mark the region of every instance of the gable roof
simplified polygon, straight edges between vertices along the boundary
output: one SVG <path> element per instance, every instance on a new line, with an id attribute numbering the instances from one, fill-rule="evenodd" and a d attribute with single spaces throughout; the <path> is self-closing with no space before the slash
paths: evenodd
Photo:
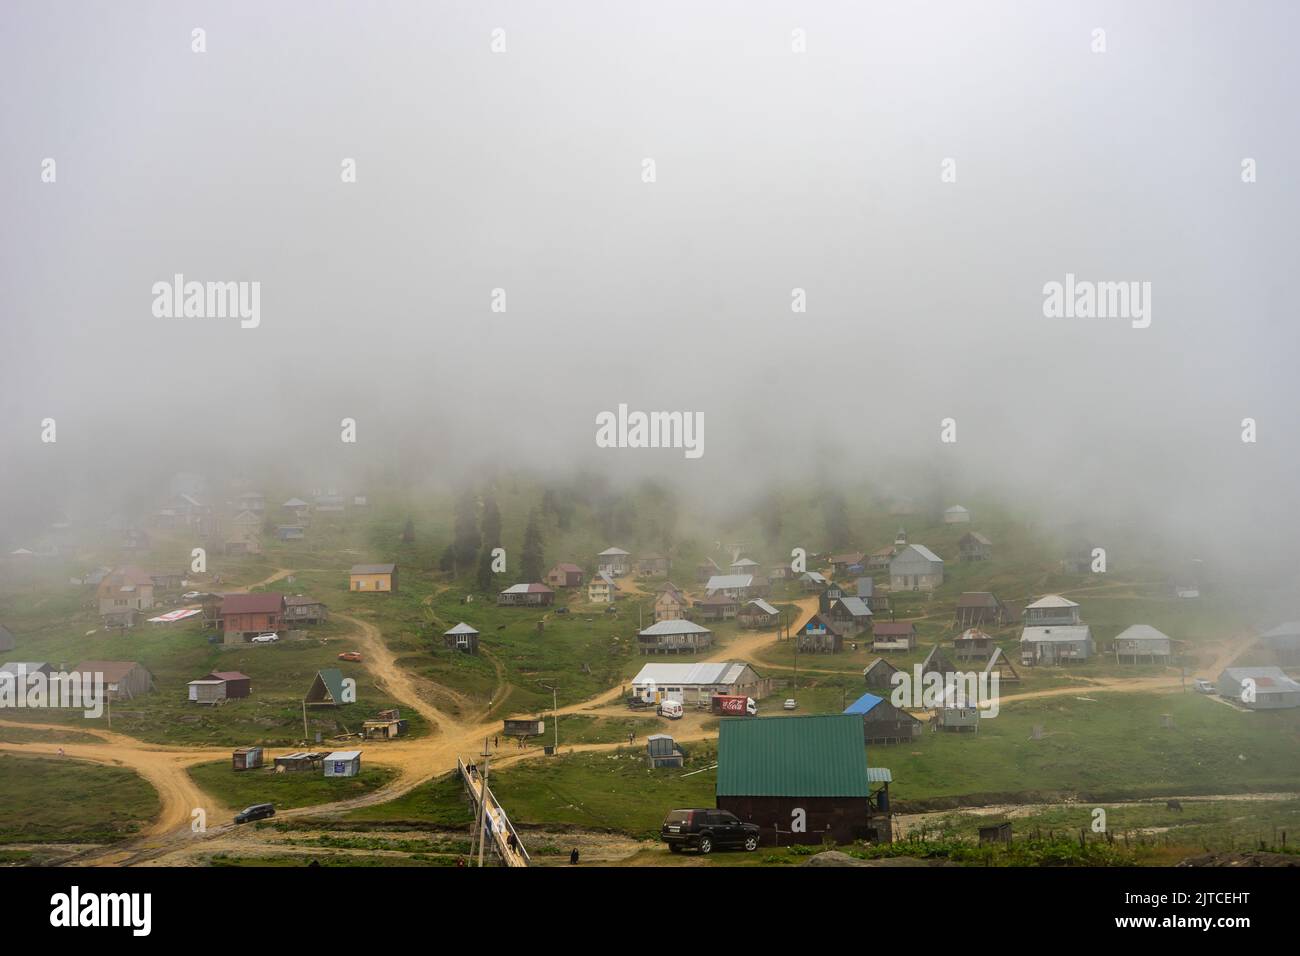
<path id="1" fill-rule="evenodd" d="M 861 715 L 869 712 L 882 702 L 883 698 L 870 693 L 865 693 L 845 709 L 842 713 L 849 714 L 857 714 Z"/>
<path id="2" fill-rule="evenodd" d="M 307 695 L 307 701 L 327 699 L 335 703 L 343 703 L 343 675 L 341 670 L 337 668 L 326 668 L 319 670 Z M 322 688 L 323 694 L 313 698 L 318 686 Z"/>
<path id="3" fill-rule="evenodd" d="M 963 592 L 959 597 L 956 604 L 956 608 L 995 608 L 1001 603 L 992 592 Z"/>
<path id="4" fill-rule="evenodd" d="M 992 545 L 991 540 L 981 533 L 972 530 L 963 536 L 959 543 L 964 542 L 968 539 L 972 539 L 977 543 L 988 546 Z"/>
<path id="5" fill-rule="evenodd" d="M 660 636 L 680 634 L 706 634 L 711 633 L 708 629 L 694 622 L 684 619 L 673 619 L 658 622 L 640 631 L 639 634 L 643 636 Z"/>
<path id="6" fill-rule="evenodd" d="M 208 680 L 227 681 L 236 680 L 252 680 L 246 675 L 237 671 L 212 671 L 203 679 Z"/>
<path id="7" fill-rule="evenodd" d="M 1143 624 L 1137 624 L 1129 627 L 1115 637 L 1115 641 L 1163 641 L 1168 642 L 1172 640 L 1168 635 L 1149 625 Z"/>
<path id="8" fill-rule="evenodd" d="M 582 569 L 575 564 L 566 562 L 556 563 L 551 570 L 569 574 L 575 573 L 582 574 Z"/>
<path id="9" fill-rule="evenodd" d="M 889 673 L 898 672 L 899 669 L 883 658 L 877 656 L 863 671 L 864 678 L 868 676 L 872 671 L 882 667 Z"/>
<path id="10" fill-rule="evenodd" d="M 700 662 L 696 663 L 652 663 L 644 665 L 631 682 L 640 685 L 652 682 L 658 685 L 723 685 L 732 683 L 739 678 L 750 665 L 743 662 Z"/>
<path id="11" fill-rule="evenodd" d="M 464 622 L 460 622 L 453 627 L 444 632 L 444 636 L 467 635 L 472 635 L 480 633 L 477 630 Z"/>
<path id="12" fill-rule="evenodd" d="M 1035 608 L 1061 608 L 1078 607 L 1078 604 L 1057 594 L 1048 594 L 1033 603 L 1026 605 L 1026 609 Z"/>
<path id="13" fill-rule="evenodd" d="M 747 588 L 753 586 L 753 574 L 732 574 L 728 575 L 711 575 L 706 584 L 706 590 L 711 592 L 722 589 L 730 589 Z"/>
<path id="14" fill-rule="evenodd" d="M 873 633 L 877 636 L 903 636 L 915 634 L 915 627 L 913 622 L 905 621 L 900 622 L 888 621 L 874 622 Z"/>
<path id="15" fill-rule="evenodd" d="M 900 548 L 893 560 L 896 561 L 900 560 L 911 552 L 915 552 L 928 561 L 943 563 L 942 560 L 929 549 L 923 545 L 917 544 L 909 544 Z"/>
<path id="16" fill-rule="evenodd" d="M 104 682 L 108 684 L 118 683 L 141 665 L 137 662 L 131 661 L 91 661 L 82 661 L 77 667 L 72 669 L 71 673 L 99 673 L 103 675 Z"/>
<path id="17" fill-rule="evenodd" d="M 869 617 L 874 615 L 862 598 L 854 596 L 845 596 L 840 598 L 835 602 L 843 606 L 849 613 L 855 617 Z"/>
<path id="18" fill-rule="evenodd" d="M 945 674 L 957 672 L 957 669 L 948 657 L 939 644 L 935 644 L 927 655 L 922 664 L 922 675 L 934 672 Z"/>
<path id="19" fill-rule="evenodd" d="M 716 796 L 866 797 L 869 791 L 866 756 L 861 719 L 852 714 L 725 718 L 720 723 Z"/>
<path id="20" fill-rule="evenodd" d="M 543 584 L 537 583 L 521 583 L 510 586 L 499 593 L 504 594 L 537 593 L 554 593 L 552 589 Z"/>
<path id="21" fill-rule="evenodd" d="M 388 574 L 393 573 L 396 569 L 396 564 L 360 564 L 352 566 L 350 570 L 350 574 Z"/>
<path id="22" fill-rule="evenodd" d="M 770 615 L 776 615 L 780 613 L 775 607 L 768 602 L 762 599 L 755 599 L 747 602 L 746 607 L 752 606 L 756 606 L 764 613 Z"/>

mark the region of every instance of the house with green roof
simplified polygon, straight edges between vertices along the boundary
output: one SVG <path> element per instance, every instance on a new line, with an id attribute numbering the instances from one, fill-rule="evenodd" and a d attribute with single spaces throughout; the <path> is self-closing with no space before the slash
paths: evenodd
<path id="1" fill-rule="evenodd" d="M 346 693 L 345 682 L 342 671 L 337 668 L 325 668 L 318 671 L 304 700 L 306 706 L 337 706 L 355 702 L 353 694 Z"/>
<path id="2" fill-rule="evenodd" d="M 820 844 L 828 837 L 842 844 L 872 837 L 869 778 L 861 717 L 852 713 L 762 718 L 750 717 L 722 719 L 719 732 L 716 806 L 760 827 L 763 845 Z"/>

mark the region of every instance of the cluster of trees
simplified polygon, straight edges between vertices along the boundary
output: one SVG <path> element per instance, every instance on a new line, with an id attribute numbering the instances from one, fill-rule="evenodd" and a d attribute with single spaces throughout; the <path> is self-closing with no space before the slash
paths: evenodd
<path id="1" fill-rule="evenodd" d="M 479 590 L 487 592 L 497 589 L 495 577 L 499 570 L 498 551 L 503 545 L 501 513 L 495 497 L 490 491 L 484 494 L 480 503 L 473 488 L 467 488 L 458 498 L 455 506 L 453 538 L 440 560 L 441 569 L 459 577 L 474 567 L 476 584 Z M 530 582 L 540 581 L 545 573 L 544 540 L 538 511 L 534 509 L 530 512 L 518 564 L 520 580 Z"/>

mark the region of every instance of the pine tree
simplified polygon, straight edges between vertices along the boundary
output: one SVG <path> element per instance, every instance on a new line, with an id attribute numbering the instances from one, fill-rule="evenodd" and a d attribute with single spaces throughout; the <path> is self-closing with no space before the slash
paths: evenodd
<path id="1" fill-rule="evenodd" d="M 481 526 L 482 549 L 479 558 L 477 580 L 479 590 L 485 592 L 493 590 L 494 573 L 492 569 L 493 557 L 493 549 L 501 546 L 501 516 L 494 497 L 489 495 L 485 498 Z"/>
<path id="2" fill-rule="evenodd" d="M 453 543 L 451 549 L 451 569 L 458 576 L 473 567 L 481 544 L 481 536 L 479 531 L 476 513 L 476 503 L 472 489 L 466 489 L 456 503 Z"/>
<path id="3" fill-rule="evenodd" d="M 521 573 L 524 581 L 531 582 L 541 581 L 544 575 L 544 546 L 542 533 L 537 512 L 533 509 L 530 513 L 524 536 L 521 558 Z"/>

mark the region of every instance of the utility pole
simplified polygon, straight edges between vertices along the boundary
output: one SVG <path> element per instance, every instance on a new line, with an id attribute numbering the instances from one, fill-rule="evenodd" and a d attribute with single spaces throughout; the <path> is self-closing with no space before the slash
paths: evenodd
<path id="1" fill-rule="evenodd" d="M 558 731 L 558 715 L 557 698 L 558 682 L 553 685 L 549 685 L 540 680 L 536 682 L 545 689 L 551 689 L 553 696 L 553 705 L 552 716 L 554 727 L 554 749 L 555 755 L 558 755 L 559 744 Z"/>
<path id="2" fill-rule="evenodd" d="M 491 756 L 488 744 L 488 739 L 485 735 L 482 755 L 483 765 L 479 775 L 480 791 L 480 815 L 478 831 L 478 865 L 480 869 L 484 864 L 485 836 L 485 829 L 488 819 L 487 812 L 488 790 L 487 784 L 490 756 Z"/>

